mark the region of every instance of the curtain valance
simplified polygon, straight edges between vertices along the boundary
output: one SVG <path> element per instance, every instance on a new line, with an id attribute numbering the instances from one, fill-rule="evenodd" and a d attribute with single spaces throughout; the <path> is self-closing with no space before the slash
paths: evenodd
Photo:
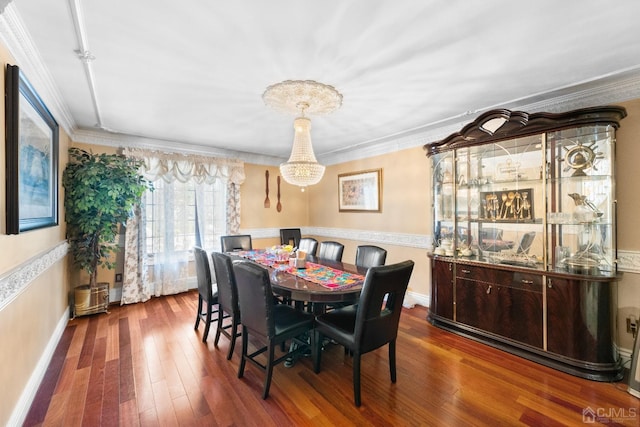
<path id="1" fill-rule="evenodd" d="M 245 181 L 244 162 L 238 160 L 210 157 L 206 156 L 175 153 L 168 153 L 151 150 L 131 148 L 126 148 L 122 151 L 125 156 L 141 160 L 144 164 L 142 174 L 151 181 L 162 179 L 166 182 L 178 181 L 185 182 L 192 179 L 197 183 L 211 183 L 217 178 L 226 178 L 230 183 L 240 185 Z"/>

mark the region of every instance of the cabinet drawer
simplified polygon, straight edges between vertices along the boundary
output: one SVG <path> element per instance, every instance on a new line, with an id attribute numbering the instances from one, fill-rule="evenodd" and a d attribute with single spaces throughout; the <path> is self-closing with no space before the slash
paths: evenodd
<path id="1" fill-rule="evenodd" d="M 484 267 L 473 266 L 467 265 L 456 265 L 456 277 L 466 280 L 470 280 L 482 282 L 495 283 L 495 279 L 496 277 L 495 273 L 496 271 L 492 269 Z"/>
<path id="2" fill-rule="evenodd" d="M 523 272 L 498 271 L 495 278 L 498 285 L 518 289 L 542 293 L 542 275 Z"/>

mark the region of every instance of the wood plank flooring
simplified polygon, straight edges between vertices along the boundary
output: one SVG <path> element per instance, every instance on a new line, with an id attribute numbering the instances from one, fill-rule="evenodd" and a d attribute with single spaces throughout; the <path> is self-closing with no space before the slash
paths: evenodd
<path id="1" fill-rule="evenodd" d="M 221 336 L 219 348 L 213 346 L 214 331 L 210 333 L 207 345 L 201 342 L 202 325 L 194 332 L 197 293 L 191 292 L 122 307 L 112 306 L 109 313 L 74 319 L 67 326 L 25 422 L 25 426 L 309 426 L 344 426 L 377 425 L 412 426 L 583 425 L 583 410 L 590 407 L 596 414 L 596 425 L 640 425 L 639 399 L 627 394 L 625 383 L 599 383 L 571 376 L 435 328 L 426 321 L 426 308 L 404 309 L 401 319 L 397 348 L 397 384 L 389 382 L 387 346 L 362 357 L 362 407 L 353 406 L 351 359 L 337 346 L 330 344 L 323 355 L 321 374 L 314 373 L 307 357 L 290 368 L 280 365 L 275 368 L 269 399 L 261 400 L 263 374 L 248 364 L 243 379 L 237 379 L 240 347 L 239 338 L 232 361 L 225 360 L 229 341 Z"/>

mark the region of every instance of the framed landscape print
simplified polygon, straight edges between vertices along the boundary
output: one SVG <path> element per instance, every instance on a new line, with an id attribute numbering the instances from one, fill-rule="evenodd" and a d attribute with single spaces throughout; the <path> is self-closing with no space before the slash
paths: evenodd
<path id="1" fill-rule="evenodd" d="M 350 173 L 340 174 L 338 177 L 338 190 L 339 212 L 381 212 L 381 197 L 382 175 L 382 169 L 377 169 Z"/>
<path id="2" fill-rule="evenodd" d="M 6 224 L 7 234 L 17 234 L 23 231 L 58 225 L 58 124 L 28 81 L 17 66 L 7 65 L 5 83 L 6 139 L 6 182 L 7 186 L 6 201 Z"/>

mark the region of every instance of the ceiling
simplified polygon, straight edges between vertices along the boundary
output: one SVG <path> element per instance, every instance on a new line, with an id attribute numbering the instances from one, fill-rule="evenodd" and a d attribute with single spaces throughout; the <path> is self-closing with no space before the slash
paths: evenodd
<path id="1" fill-rule="evenodd" d="M 163 147 L 179 150 L 224 153 L 276 164 L 288 157 L 293 136 L 293 117 L 266 107 L 261 97 L 267 86 L 287 79 L 314 80 L 334 86 L 344 96 L 342 108 L 326 116 L 312 117 L 312 138 L 319 161 L 337 162 L 359 152 L 360 156 L 413 134 L 423 136 L 410 140 L 415 146 L 429 141 L 420 133 L 427 130 L 442 137 L 487 109 L 550 106 L 575 91 L 603 87 L 622 78 L 635 83 L 620 96 L 639 97 L 640 83 L 640 2 L 636 0 L 605 2 L 594 0 L 517 2 L 500 0 L 476 2 L 457 0 L 346 0 L 193 1 L 185 3 L 163 0 L 15 0 L 3 12 L 26 34 L 20 44 L 31 48 L 31 59 L 21 66 L 30 80 L 44 79 L 53 82 L 40 87 L 50 95 L 44 102 L 54 104 L 74 140 Z M 36 61 L 47 78 L 37 77 Z"/>

